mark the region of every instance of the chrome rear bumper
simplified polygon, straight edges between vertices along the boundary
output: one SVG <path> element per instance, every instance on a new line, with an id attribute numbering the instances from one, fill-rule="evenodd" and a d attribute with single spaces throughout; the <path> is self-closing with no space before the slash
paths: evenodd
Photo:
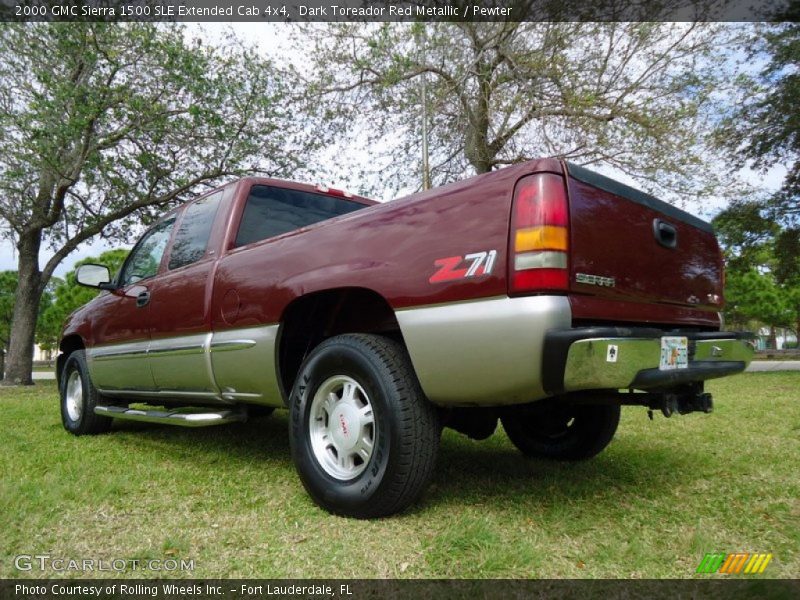
<path id="1" fill-rule="evenodd" d="M 745 369 L 752 357 L 752 350 L 746 341 L 751 335 L 725 332 L 668 331 L 656 328 L 634 327 L 573 327 L 569 299 L 565 296 L 501 297 L 399 310 L 396 315 L 417 376 L 428 399 L 438 406 L 496 406 L 521 404 L 572 391 L 622 389 L 657 390 L 737 373 Z M 660 339 L 664 336 L 684 336 L 689 338 L 689 363 L 687 368 L 659 371 Z M 608 361 L 609 345 L 617 346 L 616 361 Z"/>
<path id="2" fill-rule="evenodd" d="M 753 348 L 747 341 L 751 334 L 727 332 L 666 332 L 658 329 L 636 328 L 592 327 L 549 331 L 546 336 L 543 366 L 543 385 L 549 394 L 595 389 L 655 389 L 697 382 L 742 372 L 752 359 Z M 660 370 L 661 338 L 665 336 L 683 336 L 688 338 L 688 366 L 684 368 Z"/>

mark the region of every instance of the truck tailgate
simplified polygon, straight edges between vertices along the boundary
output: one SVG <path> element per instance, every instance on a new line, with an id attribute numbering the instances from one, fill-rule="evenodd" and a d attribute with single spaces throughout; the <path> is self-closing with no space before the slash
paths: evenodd
<path id="1" fill-rule="evenodd" d="M 571 293 L 611 300 L 655 304 L 706 311 L 719 311 L 722 303 L 723 269 L 721 254 L 710 224 L 652 196 L 576 165 L 567 164 L 570 220 L 570 277 Z"/>

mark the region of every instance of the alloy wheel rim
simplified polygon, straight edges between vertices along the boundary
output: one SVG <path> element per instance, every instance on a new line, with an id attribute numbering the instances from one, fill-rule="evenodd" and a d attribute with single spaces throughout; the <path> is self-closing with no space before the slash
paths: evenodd
<path id="1" fill-rule="evenodd" d="M 67 382 L 65 396 L 67 413 L 70 419 L 75 422 L 79 421 L 83 412 L 83 396 L 82 381 L 78 371 L 72 371 Z"/>
<path id="2" fill-rule="evenodd" d="M 366 469 L 372 455 L 377 437 L 377 431 L 370 399 L 361 385 L 351 377 L 344 375 L 336 375 L 324 381 L 317 390 L 312 400 L 310 411 L 309 431 L 312 450 L 317 461 L 327 474 L 339 480 L 345 481 L 357 477 Z"/>

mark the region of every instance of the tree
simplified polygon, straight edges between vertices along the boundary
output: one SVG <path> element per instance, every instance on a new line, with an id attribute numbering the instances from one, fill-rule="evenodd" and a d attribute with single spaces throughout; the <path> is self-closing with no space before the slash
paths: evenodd
<path id="1" fill-rule="evenodd" d="M 8 347 L 14 311 L 14 301 L 15 291 L 18 286 L 18 279 L 16 271 L 4 271 L 0 273 L 0 380 L 4 380 L 4 373 L 5 351 Z M 42 295 L 40 301 L 40 314 L 43 314 L 46 309 L 52 304 L 52 296 L 47 289 Z"/>
<path id="2" fill-rule="evenodd" d="M 740 85 L 747 92 L 738 108 L 723 121 L 717 133 L 718 143 L 732 152 L 738 159 L 731 164 L 738 169 L 748 163 L 763 172 L 776 165 L 786 166 L 787 174 L 779 191 L 761 204 L 764 210 L 775 219 L 796 224 L 800 214 L 800 124 L 800 112 L 796 109 L 800 94 L 800 25 L 796 22 L 800 16 L 800 2 L 796 2 L 779 17 L 794 21 L 765 26 L 766 32 L 757 31 L 750 41 L 751 59 L 757 59 L 765 54 L 770 57 L 765 67 L 758 74 L 740 77 Z M 798 237 L 796 231 L 791 235 Z"/>
<path id="3" fill-rule="evenodd" d="M 35 343 L 44 351 L 52 351 L 58 348 L 58 337 L 60 333 L 60 323 L 51 322 L 46 316 L 51 312 L 55 302 L 55 289 L 64 282 L 60 277 L 53 276 L 48 281 L 37 311 L 37 321 L 35 333 Z"/>
<path id="4" fill-rule="evenodd" d="M 770 326 L 773 349 L 775 345 L 775 327 L 789 327 L 800 335 L 800 261 L 787 244 L 792 238 L 777 222 L 765 216 L 763 204 L 757 200 L 735 202 L 713 220 L 714 227 L 723 246 L 727 273 L 725 294 L 726 300 L 725 313 L 727 321 L 740 327 L 746 327 L 748 321 L 755 320 Z"/>
<path id="5" fill-rule="evenodd" d="M 738 106 L 720 125 L 716 134 L 717 143 L 732 154 L 731 168 L 737 169 L 749 164 L 762 172 L 777 165 L 786 166 L 787 174 L 779 190 L 771 196 L 735 203 L 715 220 L 725 239 L 732 247 L 728 262 L 737 277 L 749 269 L 756 269 L 761 277 L 768 278 L 778 291 L 789 315 L 789 325 L 800 336 L 800 201 L 800 114 L 797 109 L 797 101 L 800 96 L 800 25 L 796 22 L 800 13 L 800 3 L 793 1 L 779 17 L 787 21 L 764 26 L 755 31 L 748 45 L 751 49 L 749 58 L 755 61 L 765 55 L 770 57 L 761 72 L 740 77 L 739 84 L 746 93 Z M 774 294 L 767 294 L 761 308 L 773 321 L 777 318 Z M 751 274 L 749 283 L 755 283 Z M 733 297 L 741 294 L 734 290 Z"/>
<path id="6" fill-rule="evenodd" d="M 423 87 L 428 100 L 433 183 L 445 183 L 469 173 L 480 173 L 538 156 L 557 156 L 583 164 L 601 163 L 636 177 L 648 189 L 659 188 L 681 193 L 684 200 L 720 185 L 701 153 L 705 151 L 706 108 L 711 106 L 712 93 L 725 85 L 720 63 L 739 30 L 711 23 L 650 23 L 638 22 L 568 23 L 447 23 L 366 25 L 347 22 L 299 29 L 298 41 L 309 50 L 312 67 L 307 79 L 309 93 L 326 117 L 337 117 L 342 136 L 355 130 L 365 137 L 383 183 L 391 178 L 396 187 L 407 186 L 418 168 Z"/>
<path id="7" fill-rule="evenodd" d="M 726 314 L 730 323 L 743 325 L 752 320 L 756 320 L 773 327 L 790 327 L 794 325 L 786 291 L 779 286 L 770 272 L 761 272 L 755 269 L 749 269 L 743 272 L 734 270 L 729 273 L 726 279 Z"/>
<path id="8" fill-rule="evenodd" d="M 14 303 L 14 292 L 17 286 L 17 279 L 15 271 L 5 271 L 0 273 L 0 381 L 4 376 L 4 368 L 5 350 L 8 346 Z"/>
<path id="9" fill-rule="evenodd" d="M 39 300 L 56 267 L 80 244 L 98 235 L 108 238 L 124 238 L 135 224 L 151 218 L 167 205 L 191 194 L 197 187 L 225 176 L 259 169 L 279 175 L 295 168 L 302 131 L 287 114 L 283 101 L 285 83 L 269 62 L 231 40 L 219 50 L 186 41 L 181 27 L 141 23 L 118 24 L 96 23 L 4 24 L 0 30 L 0 233 L 13 240 L 18 253 L 19 284 L 16 291 L 7 370 L 9 383 L 31 384 L 31 356 Z M 48 246 L 54 254 L 40 267 L 40 254 Z"/>
<path id="10" fill-rule="evenodd" d="M 774 250 L 775 240 L 781 233 L 781 228 L 774 220 L 764 215 L 762 202 L 755 200 L 746 200 L 733 203 L 715 217 L 713 221 L 714 229 L 725 250 L 726 265 L 728 269 L 743 273 L 752 269 L 767 268 L 774 268 Z"/>
<path id="11" fill-rule="evenodd" d="M 47 350 L 57 349 L 58 339 L 64 322 L 71 313 L 91 300 L 99 294 L 98 290 L 81 286 L 77 283 L 75 274 L 78 267 L 85 264 L 99 264 L 107 266 L 112 274 L 118 272 L 127 256 L 129 251 L 125 249 L 117 249 L 104 252 L 99 257 L 90 257 L 77 262 L 74 269 L 66 274 L 65 278 L 51 287 L 52 302 L 40 312 L 39 324 L 36 333 L 36 340 L 40 347 Z"/>

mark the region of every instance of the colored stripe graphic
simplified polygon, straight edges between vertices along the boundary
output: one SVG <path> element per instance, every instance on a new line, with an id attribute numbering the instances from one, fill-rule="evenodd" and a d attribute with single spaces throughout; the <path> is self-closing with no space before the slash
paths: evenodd
<path id="1" fill-rule="evenodd" d="M 772 553 L 764 555 L 760 555 L 763 557 L 763 561 L 758 568 L 758 573 L 763 573 L 766 568 L 767 565 L 770 561 L 772 557 Z M 755 569 L 752 571 L 755 573 Z"/>
<path id="2" fill-rule="evenodd" d="M 695 573 L 714 573 L 720 568 L 727 555 L 724 553 L 707 553 L 704 557 L 697 569 Z"/>
<path id="3" fill-rule="evenodd" d="M 772 558 L 773 554 L 761 553 L 757 553 L 753 554 L 749 553 L 740 552 L 731 554 L 719 553 L 706 553 L 696 570 L 696 573 L 713 574 L 711 573 L 734 574 L 752 574 L 763 573 Z"/>

